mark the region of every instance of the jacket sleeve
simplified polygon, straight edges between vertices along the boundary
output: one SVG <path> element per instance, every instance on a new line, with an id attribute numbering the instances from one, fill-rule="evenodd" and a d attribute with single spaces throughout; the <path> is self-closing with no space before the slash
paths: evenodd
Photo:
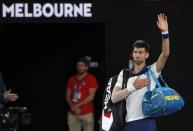
<path id="1" fill-rule="evenodd" d="M 0 71 L 0 102 L 5 102 L 4 94 L 6 90 L 6 87 L 4 83 L 2 73 Z"/>

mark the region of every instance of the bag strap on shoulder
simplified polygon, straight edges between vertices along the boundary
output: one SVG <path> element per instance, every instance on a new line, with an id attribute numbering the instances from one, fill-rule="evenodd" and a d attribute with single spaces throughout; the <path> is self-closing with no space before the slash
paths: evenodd
<path id="1" fill-rule="evenodd" d="M 129 77 L 129 70 L 127 69 L 123 69 L 123 80 L 122 89 L 123 89 L 127 88 L 127 84 Z"/>

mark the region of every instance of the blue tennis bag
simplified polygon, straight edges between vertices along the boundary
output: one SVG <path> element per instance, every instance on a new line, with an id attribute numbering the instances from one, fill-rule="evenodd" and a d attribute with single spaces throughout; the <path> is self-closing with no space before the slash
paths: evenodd
<path id="1" fill-rule="evenodd" d="M 156 83 L 157 85 L 158 86 L 151 91 L 150 88 L 150 84 L 147 86 L 148 90 L 145 94 L 143 99 L 142 106 L 142 113 L 143 111 L 144 115 L 148 115 L 154 117 L 162 116 L 171 114 L 176 112 L 180 110 L 184 107 L 184 101 L 178 92 L 173 89 L 169 87 L 163 79 L 161 75 L 160 74 L 160 79 L 161 79 L 164 85 L 164 87 L 162 87 L 159 81 L 155 76 L 151 69 L 149 69 L 148 73 L 147 71 L 147 76 L 149 77 L 151 76 Z"/>

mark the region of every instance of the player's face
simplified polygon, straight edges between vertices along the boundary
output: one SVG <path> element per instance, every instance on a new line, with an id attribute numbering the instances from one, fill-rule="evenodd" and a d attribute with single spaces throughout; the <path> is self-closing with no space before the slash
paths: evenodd
<path id="1" fill-rule="evenodd" d="M 135 47 L 133 51 L 133 60 L 134 64 L 141 65 L 139 64 L 145 63 L 146 59 L 149 57 L 149 53 L 144 49 L 146 48 L 137 48 Z"/>
<path id="2" fill-rule="evenodd" d="M 80 74 L 81 74 L 85 73 L 88 69 L 88 68 L 84 62 L 78 62 L 77 65 L 77 73 Z"/>

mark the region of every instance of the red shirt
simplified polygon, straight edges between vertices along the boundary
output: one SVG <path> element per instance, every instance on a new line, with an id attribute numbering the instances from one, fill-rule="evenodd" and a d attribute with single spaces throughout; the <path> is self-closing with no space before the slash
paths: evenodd
<path id="1" fill-rule="evenodd" d="M 70 95 L 72 103 L 77 104 L 84 100 L 87 96 L 88 98 L 89 93 L 89 89 L 92 88 L 98 88 L 98 84 L 96 79 L 92 74 L 88 73 L 82 78 L 84 79 L 78 80 L 78 79 L 77 75 L 72 76 L 68 81 L 67 86 L 67 88 L 71 89 L 71 93 Z M 81 111 L 80 115 L 86 114 L 89 113 L 94 112 L 94 107 L 92 102 L 89 103 L 85 105 L 80 107 Z M 73 113 L 72 110 L 71 113 Z"/>

